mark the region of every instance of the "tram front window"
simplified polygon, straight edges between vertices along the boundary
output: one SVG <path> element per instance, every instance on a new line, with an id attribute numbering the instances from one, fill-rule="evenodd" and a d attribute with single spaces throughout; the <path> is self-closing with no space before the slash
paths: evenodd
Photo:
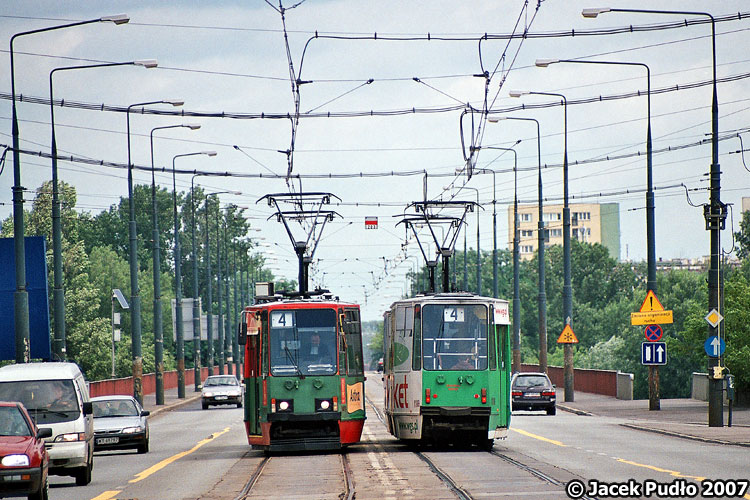
<path id="1" fill-rule="evenodd" d="M 336 372 L 336 312 L 330 309 L 271 310 L 270 346 L 271 356 L 271 374 L 276 376 L 332 374 Z"/>
<path id="2" fill-rule="evenodd" d="M 450 305 L 428 304 L 422 308 L 422 356 L 424 370 L 486 370 L 488 365 L 487 352 L 487 346 L 488 318 L 486 305 Z"/>

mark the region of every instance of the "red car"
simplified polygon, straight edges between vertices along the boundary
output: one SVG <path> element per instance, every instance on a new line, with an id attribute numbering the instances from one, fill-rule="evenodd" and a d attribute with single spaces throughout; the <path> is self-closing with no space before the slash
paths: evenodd
<path id="1" fill-rule="evenodd" d="M 29 500 L 48 500 L 48 470 L 49 458 L 42 438 L 51 437 L 53 431 L 49 428 L 37 428 L 23 405 L 17 402 L 0 402 L 0 497 L 13 496 L 27 496 Z"/>

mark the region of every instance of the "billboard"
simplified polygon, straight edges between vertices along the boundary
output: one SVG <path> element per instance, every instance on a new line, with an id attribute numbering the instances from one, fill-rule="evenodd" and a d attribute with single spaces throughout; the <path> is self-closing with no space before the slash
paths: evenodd
<path id="1" fill-rule="evenodd" d="M 27 287 L 29 306 L 30 346 L 31 359 L 51 360 L 50 324 L 45 237 L 33 236 L 24 238 Z M 15 319 L 14 296 L 16 290 L 15 269 L 15 251 L 13 238 L 0 238 L 0 269 L 4 270 L 0 275 L 0 360 L 15 360 Z"/>

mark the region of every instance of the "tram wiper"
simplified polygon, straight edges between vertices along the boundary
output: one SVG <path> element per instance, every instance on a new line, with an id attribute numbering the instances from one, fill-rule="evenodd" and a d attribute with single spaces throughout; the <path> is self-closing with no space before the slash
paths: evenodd
<path id="1" fill-rule="evenodd" d="M 304 376 L 301 372 L 296 361 L 295 361 L 294 357 L 289 349 L 286 344 L 285 342 L 284 344 L 284 350 L 286 354 L 289 361 L 294 368 L 297 374 L 300 378 L 304 378 Z M 295 332 L 296 334 L 296 329 Z"/>

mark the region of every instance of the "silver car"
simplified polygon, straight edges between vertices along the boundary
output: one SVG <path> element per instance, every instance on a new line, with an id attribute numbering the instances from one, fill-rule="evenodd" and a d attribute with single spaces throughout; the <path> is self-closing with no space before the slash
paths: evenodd
<path id="1" fill-rule="evenodd" d="M 216 405 L 235 404 L 238 408 L 242 407 L 243 388 L 239 383 L 236 377 L 232 375 L 214 375 L 206 378 L 203 385 L 201 398 L 202 400 L 202 407 L 205 411 L 211 405 Z"/>
<path id="2" fill-rule="evenodd" d="M 125 449 L 135 448 L 139 454 L 147 453 L 149 449 L 149 430 L 147 418 L 150 412 L 143 409 L 134 397 L 121 395 L 92 397 L 94 424 L 94 443 L 95 451 Z"/>

